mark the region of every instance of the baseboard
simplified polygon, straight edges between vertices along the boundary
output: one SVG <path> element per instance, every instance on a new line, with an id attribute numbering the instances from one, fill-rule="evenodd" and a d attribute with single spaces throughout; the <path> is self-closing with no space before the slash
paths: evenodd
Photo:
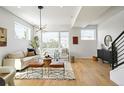
<path id="1" fill-rule="evenodd" d="M 75 59 L 86 60 L 91 60 L 93 59 L 89 57 L 85 57 L 79 58 L 79 57 L 75 57 Z"/>

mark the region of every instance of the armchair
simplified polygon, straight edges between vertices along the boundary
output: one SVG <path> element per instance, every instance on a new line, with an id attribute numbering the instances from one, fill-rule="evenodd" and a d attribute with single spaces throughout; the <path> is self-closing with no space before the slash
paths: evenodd
<path id="1" fill-rule="evenodd" d="M 64 59 L 68 61 L 69 61 L 69 52 L 67 48 L 63 48 L 62 50 L 61 48 L 60 59 Z"/>
<path id="2" fill-rule="evenodd" d="M 0 77 L 2 77 L 5 81 L 6 85 L 12 86 L 16 85 L 14 83 L 13 77 L 14 78 L 16 71 L 16 69 L 12 67 L 8 66 L 2 66 L 4 67 L 0 67 Z"/>

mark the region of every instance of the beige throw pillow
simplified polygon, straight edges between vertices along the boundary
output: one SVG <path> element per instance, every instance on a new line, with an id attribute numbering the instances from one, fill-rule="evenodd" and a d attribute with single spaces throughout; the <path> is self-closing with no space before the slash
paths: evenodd
<path id="1" fill-rule="evenodd" d="M 35 56 L 35 55 L 34 51 L 30 51 L 32 52 L 28 52 L 27 55 L 28 56 Z"/>

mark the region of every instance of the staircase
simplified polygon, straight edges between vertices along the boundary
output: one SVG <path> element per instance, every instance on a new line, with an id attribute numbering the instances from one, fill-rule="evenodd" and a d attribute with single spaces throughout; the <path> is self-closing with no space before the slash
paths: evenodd
<path id="1" fill-rule="evenodd" d="M 112 63 L 111 61 L 112 70 L 110 72 L 110 79 L 116 83 L 116 84 L 120 85 L 124 85 L 124 31 L 113 41 L 112 46 Z"/>

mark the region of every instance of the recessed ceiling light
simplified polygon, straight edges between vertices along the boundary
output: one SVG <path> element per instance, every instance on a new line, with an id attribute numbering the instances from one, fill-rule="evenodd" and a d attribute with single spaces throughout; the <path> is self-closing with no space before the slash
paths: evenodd
<path id="1" fill-rule="evenodd" d="M 17 6 L 17 8 L 21 8 L 21 6 Z"/>

